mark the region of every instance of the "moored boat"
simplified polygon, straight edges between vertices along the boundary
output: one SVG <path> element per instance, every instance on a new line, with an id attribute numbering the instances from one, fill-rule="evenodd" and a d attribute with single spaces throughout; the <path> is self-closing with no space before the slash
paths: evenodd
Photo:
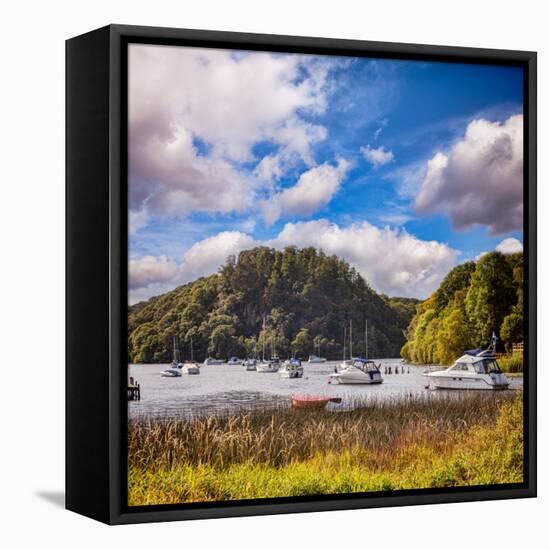
<path id="1" fill-rule="evenodd" d="M 278 356 L 273 356 L 270 360 L 261 362 L 256 365 L 257 372 L 262 373 L 274 373 L 279 371 L 281 365 L 280 360 Z"/>
<path id="2" fill-rule="evenodd" d="M 492 344 L 485 350 L 478 349 L 468 350 L 447 369 L 428 372 L 424 373 L 429 382 L 428 387 L 436 389 L 458 389 L 481 390 L 501 390 L 509 388 L 509 381 L 500 368 L 495 353 L 496 336 L 493 335 Z"/>
<path id="3" fill-rule="evenodd" d="M 315 364 L 322 363 L 326 363 L 327 361 L 327 359 L 323 357 L 320 357 L 316 355 L 310 355 L 308 359 L 308 363 Z"/>
<path id="4" fill-rule="evenodd" d="M 183 370 L 189 375 L 196 375 L 200 374 L 200 366 L 198 363 L 190 361 L 191 362 L 185 362 L 182 367 Z"/>
<path id="5" fill-rule="evenodd" d="M 172 366 L 167 369 L 161 371 L 160 375 L 163 377 L 173 378 L 176 377 L 181 377 L 182 375 L 182 371 L 178 367 L 174 367 Z"/>
<path id="6" fill-rule="evenodd" d="M 283 365 L 279 372 L 281 378 L 287 378 L 291 379 L 296 378 L 302 378 L 304 371 L 302 364 L 300 360 L 295 358 L 291 358 L 283 363 Z"/>
<path id="7" fill-rule="evenodd" d="M 213 365 L 217 365 L 222 364 L 225 362 L 223 360 L 210 357 L 208 357 L 204 360 L 203 364 L 206 366 Z"/>
<path id="8" fill-rule="evenodd" d="M 239 365 L 241 364 L 241 360 L 238 357 L 234 356 L 229 359 L 228 358 L 227 364 L 230 365 Z"/>
<path id="9" fill-rule="evenodd" d="M 354 358 L 352 364 L 343 368 L 336 373 L 330 374 L 329 383 L 346 384 L 381 384 L 383 381 L 379 366 L 372 360 L 361 358 Z"/>
<path id="10" fill-rule="evenodd" d="M 308 395 L 293 395 L 291 399 L 292 399 L 292 407 L 298 409 L 320 409 L 325 407 L 328 402 L 341 403 L 342 399 L 338 397 L 312 396 Z"/>
<path id="11" fill-rule="evenodd" d="M 245 368 L 246 371 L 256 371 L 256 367 L 257 363 L 256 359 L 250 358 L 245 360 L 244 360 L 242 364 Z"/>

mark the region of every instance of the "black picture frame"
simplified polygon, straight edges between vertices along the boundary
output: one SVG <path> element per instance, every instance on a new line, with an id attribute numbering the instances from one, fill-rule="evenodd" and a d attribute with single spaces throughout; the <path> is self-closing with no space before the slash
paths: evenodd
<path id="1" fill-rule="evenodd" d="M 68 40 L 66 44 L 66 508 L 109 524 L 116 524 L 395 506 L 532 497 L 536 496 L 536 237 L 537 104 L 536 100 L 537 56 L 534 52 L 407 44 L 119 25 L 111 25 Z M 522 484 L 415 490 L 232 502 L 127 507 L 126 430 L 127 411 L 126 380 L 127 357 L 126 340 L 127 307 L 127 110 L 126 87 L 127 47 L 129 43 L 146 43 L 385 58 L 519 66 L 524 69 L 524 165 L 525 343 L 524 395 L 525 403 L 525 476 Z"/>

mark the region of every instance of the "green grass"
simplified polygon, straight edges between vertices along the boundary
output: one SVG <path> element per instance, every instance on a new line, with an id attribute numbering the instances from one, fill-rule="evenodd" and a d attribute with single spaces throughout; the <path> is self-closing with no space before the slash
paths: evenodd
<path id="1" fill-rule="evenodd" d="M 278 497 L 404 489 L 521 482 L 523 474 L 523 421 L 521 396 L 512 400 L 502 396 L 425 399 L 410 399 L 406 402 L 380 403 L 349 413 L 322 413 L 284 411 L 252 413 L 220 419 L 155 423 L 134 422 L 130 425 L 129 504 L 135 505 Z M 181 437 L 187 430 L 198 427 L 205 449 L 189 450 Z M 281 454 L 281 447 L 287 439 L 295 442 L 288 452 Z M 249 432 L 248 446 L 241 448 L 245 432 Z M 138 444 L 150 443 L 152 447 L 138 449 Z M 329 432 L 319 432 L 313 437 L 320 425 Z M 407 405 L 411 411 L 403 417 Z M 260 447 L 264 453 L 255 454 Z M 211 440 L 205 434 L 213 433 Z"/>
<path id="2" fill-rule="evenodd" d="M 508 356 L 504 356 L 498 359 L 498 363 L 502 371 L 506 373 L 519 373 L 523 372 L 523 353 L 516 353 Z"/>

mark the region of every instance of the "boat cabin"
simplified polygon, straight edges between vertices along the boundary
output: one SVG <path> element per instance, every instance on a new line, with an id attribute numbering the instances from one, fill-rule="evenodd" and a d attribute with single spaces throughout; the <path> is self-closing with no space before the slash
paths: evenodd
<path id="1" fill-rule="evenodd" d="M 467 353 L 457 360 L 449 369 L 449 371 L 470 372 L 478 374 L 499 374 L 502 372 L 499 366 L 495 356 L 490 355 L 486 355 L 482 352 L 476 355 L 465 352 Z"/>
<path id="2" fill-rule="evenodd" d="M 380 372 L 378 367 L 373 360 L 364 359 L 360 358 L 354 358 L 353 361 L 352 366 L 366 373 L 373 372 Z"/>

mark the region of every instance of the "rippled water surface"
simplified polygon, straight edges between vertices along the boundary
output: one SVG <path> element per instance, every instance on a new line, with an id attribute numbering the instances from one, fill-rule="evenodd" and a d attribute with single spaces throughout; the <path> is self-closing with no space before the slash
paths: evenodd
<path id="1" fill-rule="evenodd" d="M 405 368 L 405 374 L 383 375 L 385 381 L 380 385 L 342 385 L 328 384 L 329 376 L 339 362 L 329 362 L 322 364 L 304 364 L 304 377 L 300 379 L 281 379 L 278 373 L 261 373 L 246 370 L 240 365 L 220 365 L 202 366 L 200 375 L 183 375 L 178 378 L 164 378 L 159 375 L 168 365 L 161 364 L 145 365 L 129 365 L 130 373 L 141 385 L 141 401 L 128 402 L 129 416 L 189 417 L 199 415 L 228 413 L 268 406 L 289 406 L 292 394 L 318 395 L 344 398 L 341 405 L 328 405 L 335 408 L 344 407 L 356 397 L 386 398 L 412 394 L 435 393 L 425 388 L 426 380 L 422 375 L 425 367 L 402 364 L 400 359 L 381 359 L 383 374 L 385 366 L 392 366 L 392 372 L 397 366 Z M 510 388 L 517 389 L 522 386 L 522 378 L 512 378 Z M 457 396 L 462 392 L 454 391 Z"/>

